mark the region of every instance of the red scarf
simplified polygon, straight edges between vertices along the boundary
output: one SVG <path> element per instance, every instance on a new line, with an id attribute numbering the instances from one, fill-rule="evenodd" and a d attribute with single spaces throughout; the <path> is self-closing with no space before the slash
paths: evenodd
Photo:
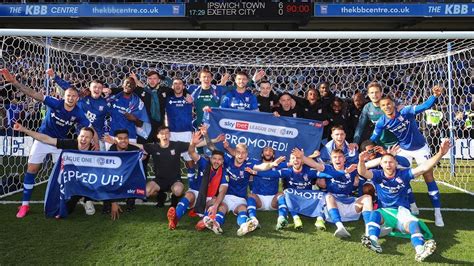
<path id="1" fill-rule="evenodd" d="M 221 166 L 216 170 L 218 171 L 213 171 L 213 175 L 211 177 L 210 175 L 210 180 L 208 184 L 207 197 L 212 197 L 216 196 L 217 193 L 221 182 L 222 176 L 222 166 Z"/>

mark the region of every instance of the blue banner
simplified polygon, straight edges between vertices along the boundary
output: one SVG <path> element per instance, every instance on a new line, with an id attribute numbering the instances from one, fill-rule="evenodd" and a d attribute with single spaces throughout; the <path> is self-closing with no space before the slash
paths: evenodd
<path id="1" fill-rule="evenodd" d="M 212 108 L 210 115 L 210 126 L 208 131 L 211 138 L 214 138 L 221 133 L 224 133 L 226 139 L 229 143 L 231 147 L 235 147 L 238 143 L 245 143 L 249 148 L 249 158 L 260 158 L 261 152 L 264 147 L 272 147 L 276 152 L 276 156 L 288 156 L 295 147 L 303 149 L 306 155 L 312 154 L 314 150 L 319 149 L 323 131 L 323 126 L 321 122 L 312 120 L 287 117 L 276 117 L 272 114 L 268 113 L 230 109 Z M 219 143 L 218 148 L 224 150 Z"/>
<path id="2" fill-rule="evenodd" d="M 0 4 L 0 17 L 185 17 L 185 4 Z"/>
<path id="3" fill-rule="evenodd" d="M 314 4 L 314 16 L 317 17 L 435 17 L 474 16 L 474 4 L 460 3 L 436 3 L 414 4 L 405 4 L 399 3 L 401 4 Z"/>
<path id="4" fill-rule="evenodd" d="M 94 200 L 106 200 L 132 198 L 145 198 L 145 193 L 146 179 L 141 161 L 140 160 L 142 155 L 140 151 L 126 152 L 101 152 L 64 150 L 57 161 L 49 178 L 45 198 L 44 210 L 47 217 L 54 217 L 58 215 L 62 217 L 67 217 L 66 201 L 73 196 L 83 196 L 88 197 Z"/>
<path id="5" fill-rule="evenodd" d="M 325 193 L 320 191 L 308 190 L 299 190 L 290 188 L 284 190 L 285 199 L 289 211 L 293 212 L 310 217 L 317 217 L 322 215 L 325 204 Z"/>

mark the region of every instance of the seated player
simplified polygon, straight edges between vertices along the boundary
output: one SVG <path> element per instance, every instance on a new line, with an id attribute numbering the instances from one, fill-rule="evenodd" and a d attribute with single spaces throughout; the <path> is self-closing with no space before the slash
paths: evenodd
<path id="1" fill-rule="evenodd" d="M 357 173 L 355 164 L 350 165 L 346 164 L 346 159 L 342 150 L 338 149 L 334 149 L 331 153 L 331 159 L 332 165 L 322 165 L 307 157 L 302 157 L 305 164 L 316 169 L 323 170 L 319 172 L 318 177 L 326 179 L 327 189 L 327 193 L 325 197 L 326 203 L 325 213 L 328 221 L 334 223 L 337 227 L 334 236 L 342 238 L 351 236 L 342 223 L 344 221 L 355 221 L 359 219 L 361 213 L 366 224 L 367 224 L 372 210 L 372 199 L 370 195 L 363 195 L 357 198 L 352 196 L 353 186 L 358 184 L 359 180 Z"/>
<path id="2" fill-rule="evenodd" d="M 248 168 L 257 171 L 265 171 L 277 166 L 284 160 L 284 157 L 280 157 L 276 160 L 272 162 L 266 162 L 257 165 L 256 161 L 248 158 L 248 147 L 244 144 L 241 143 L 236 145 L 235 152 L 235 156 L 233 156 L 226 154 L 225 159 L 226 175 L 229 175 L 229 187 L 223 202 L 224 208 L 226 212 L 231 211 L 237 216 L 237 223 L 239 227 L 237 234 L 238 236 L 242 236 L 256 229 L 258 225 L 258 220 L 254 219 L 250 219 L 247 215 L 247 190 L 249 186 L 250 173 L 246 171 Z"/>
<path id="3" fill-rule="evenodd" d="M 317 173 L 318 172 L 303 164 L 303 156 L 301 152 L 292 152 L 289 163 L 291 166 L 291 168 L 284 168 L 279 170 L 263 171 L 258 171 L 253 173 L 256 175 L 263 176 L 271 178 L 284 178 L 287 183 L 287 188 L 290 188 L 300 190 L 312 190 L 312 185 L 311 180 L 317 178 Z M 303 228 L 303 224 L 297 212 L 290 209 L 289 210 L 294 222 L 294 227 L 298 230 Z M 321 215 L 317 220 L 316 227 L 325 226 Z M 286 200 L 285 203 L 283 197 L 281 204 L 286 204 Z M 324 170 L 320 166 L 317 170 Z"/>
<path id="4" fill-rule="evenodd" d="M 210 159 L 207 159 L 196 152 L 196 147 L 201 141 L 200 139 L 202 135 L 200 131 L 193 133 L 193 137 L 188 149 L 189 155 L 198 166 L 198 174 L 189 180 L 189 188 L 185 195 L 175 207 L 170 207 L 167 214 L 170 230 L 174 230 L 176 227 L 180 218 L 184 215 L 188 208 L 194 208 L 200 196 L 202 186 L 207 184 L 205 200 L 206 202 L 207 218 L 203 219 L 204 226 L 208 226 L 211 230 L 217 234 L 221 234 L 223 232 L 220 226 L 224 223 L 225 211 L 221 204 L 228 189 L 228 181 L 225 175 L 224 162 L 224 153 L 217 150 L 213 150 Z M 215 216 L 215 222 L 208 218 Z M 197 225 L 196 229 L 202 228 L 202 225 Z"/>
<path id="5" fill-rule="evenodd" d="M 420 224 L 418 219 L 410 213 L 407 191 L 410 180 L 431 170 L 450 149 L 450 145 L 449 140 L 445 140 L 441 145 L 437 154 L 415 168 L 410 168 L 401 170 L 397 169 L 397 162 L 392 154 L 385 154 L 381 159 L 381 164 L 382 170 L 367 170 L 365 163 L 369 156 L 368 152 L 364 151 L 359 156 L 358 171 L 361 176 L 372 180 L 375 185 L 380 208 L 372 213 L 368 227 L 368 236 L 362 236 L 362 244 L 368 248 L 381 254 L 382 249 L 378 243 L 378 239 L 381 225 L 392 228 L 411 235 L 411 241 L 416 251 L 415 260 L 421 262 L 434 252 L 436 244 L 433 239 L 425 241 L 425 236 L 432 236 L 427 227 L 423 227 L 423 233 L 420 228 Z"/>
<path id="6" fill-rule="evenodd" d="M 247 209 L 249 218 L 257 220 L 257 210 L 269 211 L 270 210 L 278 210 L 278 216 L 276 230 L 280 230 L 288 225 L 287 214 L 288 210 L 284 200 L 284 196 L 282 192 L 278 192 L 279 188 L 279 179 L 272 178 L 265 176 L 255 175 L 253 178 L 253 185 L 247 199 Z M 275 151 L 270 147 L 265 147 L 262 152 L 262 160 L 258 163 L 270 163 L 274 161 L 275 157 Z M 278 167 L 271 169 L 274 170 L 282 168 L 287 163 L 282 163 Z"/>
<path id="7" fill-rule="evenodd" d="M 369 154 L 369 160 L 366 164 L 367 169 L 378 168 L 376 169 L 381 169 L 380 164 L 380 159 L 384 154 L 389 153 L 393 155 L 397 161 L 397 167 L 401 169 L 410 168 L 410 162 L 405 157 L 397 155 L 400 149 L 398 145 L 391 146 L 387 151 L 381 146 L 376 146 L 371 140 L 366 140 L 361 143 L 361 151 L 367 151 Z M 375 187 L 371 180 L 367 180 L 360 176 L 358 189 L 359 195 L 367 194 L 371 195 L 373 200 L 376 201 L 375 191 Z M 415 201 L 411 186 L 411 184 L 408 190 L 410 206 L 413 215 L 418 215 L 419 213 Z"/>

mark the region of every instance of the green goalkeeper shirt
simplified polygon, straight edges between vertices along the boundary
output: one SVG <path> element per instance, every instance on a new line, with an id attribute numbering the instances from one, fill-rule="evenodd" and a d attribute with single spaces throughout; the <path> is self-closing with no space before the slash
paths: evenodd
<path id="1" fill-rule="evenodd" d="M 355 130 L 354 139 L 354 143 L 360 143 L 364 140 L 361 140 L 362 135 L 367 125 L 367 121 L 371 121 L 373 125 L 377 122 L 380 117 L 384 115 L 384 114 L 380 107 L 376 107 L 372 102 L 368 102 L 364 107 L 360 116 L 359 117 L 359 121 Z M 379 139 L 377 144 L 387 148 L 396 144 L 398 141 L 395 135 L 388 130 L 384 130 L 381 135 Z"/>

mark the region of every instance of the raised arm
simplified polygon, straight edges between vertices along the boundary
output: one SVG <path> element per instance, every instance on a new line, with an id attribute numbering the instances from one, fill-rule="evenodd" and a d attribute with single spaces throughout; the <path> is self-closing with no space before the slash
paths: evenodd
<path id="1" fill-rule="evenodd" d="M 56 146 L 57 142 L 57 139 L 41 133 L 30 130 L 24 127 L 18 123 L 15 123 L 13 129 L 16 131 L 22 132 L 43 143 L 51 145 Z"/>
<path id="2" fill-rule="evenodd" d="M 193 135 L 188 149 L 188 153 L 194 162 L 196 162 L 200 159 L 200 155 L 196 152 L 196 145 L 200 143 L 201 141 L 202 134 L 200 131 L 196 131 Z"/>
<path id="3" fill-rule="evenodd" d="M 450 143 L 451 144 L 449 139 L 445 139 L 441 144 L 438 153 L 434 156 L 421 164 L 412 170 L 412 173 L 414 177 L 421 175 L 430 170 L 437 164 L 444 155 L 448 152 L 451 147 Z"/>
<path id="4" fill-rule="evenodd" d="M 264 171 L 272 169 L 273 167 L 277 167 L 281 162 L 285 161 L 285 157 L 283 156 L 281 156 L 272 162 L 269 162 L 263 163 L 256 165 L 253 166 L 253 170 L 258 171 Z"/>
<path id="5" fill-rule="evenodd" d="M 235 149 L 229 146 L 231 145 L 226 141 L 228 140 L 224 140 L 223 142 L 223 146 L 224 148 L 227 152 L 228 153 L 232 156 L 235 157 L 236 153 L 235 154 Z"/>
<path id="6" fill-rule="evenodd" d="M 43 94 L 32 89 L 18 82 L 15 78 L 6 68 L 0 70 L 5 80 L 6 81 L 10 83 L 16 88 L 22 92 L 26 95 L 38 101 L 43 102 L 44 100 L 44 96 Z"/>
<path id="7" fill-rule="evenodd" d="M 372 179 L 373 175 L 372 171 L 366 169 L 365 161 L 369 158 L 369 155 L 367 151 L 364 151 L 359 154 L 359 161 L 357 166 L 357 170 L 360 176 L 361 176 L 367 179 Z"/>
<path id="8" fill-rule="evenodd" d="M 129 76 L 133 79 L 134 79 L 134 80 L 136 84 L 136 86 L 143 88 L 146 86 L 141 82 L 133 71 L 132 71 Z"/>
<path id="9" fill-rule="evenodd" d="M 202 147 L 206 146 L 212 151 L 216 150 L 216 145 L 215 147 L 214 143 L 209 137 L 207 129 L 207 126 L 203 124 L 199 128 L 199 130 L 204 138 L 198 145 L 197 143 L 197 147 Z"/>
<path id="10" fill-rule="evenodd" d="M 48 69 L 46 72 L 48 76 L 54 80 L 54 81 L 61 89 L 66 90 L 71 87 L 71 84 L 63 79 L 56 75 L 53 69 Z"/>
<path id="11" fill-rule="evenodd" d="M 443 88 L 439 86 L 434 86 L 432 90 L 433 91 L 433 95 L 429 97 L 426 101 L 419 105 L 414 106 L 414 110 L 415 114 L 418 114 L 427 110 L 431 108 L 436 102 L 439 96 L 441 96 L 442 92 L 443 92 Z"/>
<path id="12" fill-rule="evenodd" d="M 324 171 L 325 167 L 324 163 L 321 163 L 317 162 L 310 158 L 305 156 L 303 151 L 297 148 L 294 148 L 292 152 L 295 156 L 300 157 L 302 158 L 303 162 L 304 163 L 310 167 L 320 172 Z"/>

